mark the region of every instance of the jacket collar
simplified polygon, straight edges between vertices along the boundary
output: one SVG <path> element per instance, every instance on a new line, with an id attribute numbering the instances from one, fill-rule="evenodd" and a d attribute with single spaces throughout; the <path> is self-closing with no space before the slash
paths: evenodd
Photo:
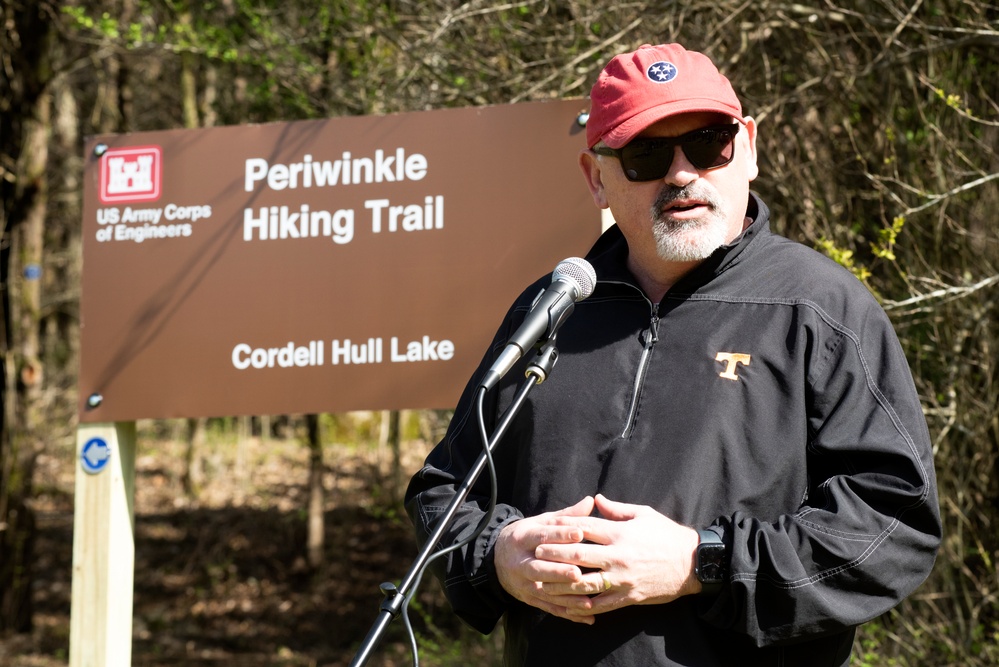
<path id="1" fill-rule="evenodd" d="M 673 287 L 672 292 L 689 292 L 706 283 L 738 262 L 743 254 L 758 236 L 766 236 L 770 234 L 769 218 L 770 214 L 769 209 L 759 196 L 751 192 L 747 206 L 747 215 L 753 219 L 751 224 L 732 243 L 719 248 Z M 617 225 L 613 225 L 599 237 L 586 256 L 596 271 L 598 282 L 623 282 L 637 286 L 637 282 L 627 267 L 628 246 L 626 240 Z"/>

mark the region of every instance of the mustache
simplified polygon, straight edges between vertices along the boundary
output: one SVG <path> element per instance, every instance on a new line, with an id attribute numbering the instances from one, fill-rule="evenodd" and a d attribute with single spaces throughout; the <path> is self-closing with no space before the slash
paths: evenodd
<path id="1" fill-rule="evenodd" d="M 653 210 L 658 213 L 662 211 L 668 206 L 679 200 L 691 199 L 705 202 L 712 208 L 717 208 L 717 201 L 712 193 L 696 186 L 692 185 L 681 187 L 669 184 L 664 184 L 659 193 L 653 205 Z"/>

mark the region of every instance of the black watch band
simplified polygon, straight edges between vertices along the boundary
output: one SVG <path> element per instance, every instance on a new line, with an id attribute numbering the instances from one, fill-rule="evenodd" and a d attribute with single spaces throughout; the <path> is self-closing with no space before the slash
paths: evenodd
<path id="1" fill-rule="evenodd" d="M 710 530 L 698 530 L 699 542 L 695 554 L 695 573 L 702 587 L 702 594 L 717 594 L 720 590 L 727 577 L 728 561 L 727 549 L 718 534 Z"/>

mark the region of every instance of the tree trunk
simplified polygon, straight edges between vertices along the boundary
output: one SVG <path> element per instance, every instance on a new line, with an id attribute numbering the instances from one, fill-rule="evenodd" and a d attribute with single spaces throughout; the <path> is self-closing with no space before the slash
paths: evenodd
<path id="1" fill-rule="evenodd" d="M 216 123 L 218 115 L 216 109 L 216 103 L 218 95 L 218 75 L 216 67 L 210 63 L 206 63 L 204 75 L 204 89 L 201 104 L 201 109 L 202 127 L 214 127 Z"/>
<path id="2" fill-rule="evenodd" d="M 197 88 L 196 84 L 195 63 L 196 56 L 189 50 L 183 50 L 180 55 L 181 65 L 181 74 L 180 78 L 184 127 L 189 128 L 196 128 L 200 126 L 198 111 Z M 193 20 L 188 4 L 184 2 L 181 6 L 178 22 L 185 30 L 192 30 Z"/>
<path id="3" fill-rule="evenodd" d="M 53 78 L 51 89 L 53 109 L 51 146 L 47 170 L 51 177 L 49 199 L 59 211 L 50 211 L 45 223 L 45 261 L 43 273 L 41 314 L 44 337 L 42 348 L 42 362 L 46 370 L 46 414 L 68 415 L 75 411 L 72 389 L 77 385 L 76 371 L 79 367 L 79 343 L 80 337 L 79 304 L 82 267 L 81 192 L 84 163 L 81 151 L 81 125 L 80 110 L 70 76 L 63 74 Z M 56 44 L 54 60 L 63 63 L 67 58 L 65 45 Z"/>
<path id="4" fill-rule="evenodd" d="M 400 411 L 393 410 L 389 412 L 387 440 L 392 454 L 391 468 L 388 485 L 392 503 L 397 504 L 401 501 L 403 480 L 402 475 L 400 433 Z"/>
<path id="5" fill-rule="evenodd" d="M 29 631 L 32 624 L 31 585 L 35 530 L 33 514 L 27 504 L 31 494 L 35 460 L 41 448 L 41 406 L 42 368 L 40 350 L 40 297 L 43 229 L 47 210 L 48 185 L 46 175 L 49 136 L 51 132 L 51 96 L 48 86 L 51 80 L 52 29 L 49 22 L 31 2 L 26 9 L 14 8 L 4 29 L 18 36 L 20 49 L 9 54 L 17 80 L 11 82 L 13 103 L 26 111 L 21 124 L 3 152 L 16 157 L 13 192 L 4 189 L 4 203 L 9 213 L 3 228 L 5 238 L 2 273 L 6 286 L 4 316 L 4 428 L 0 438 L 0 630 Z"/>
<path id="6" fill-rule="evenodd" d="M 207 420 L 206 418 L 188 418 L 187 422 L 186 447 L 185 453 L 184 468 L 182 475 L 182 483 L 185 494 L 192 498 L 197 496 L 204 479 L 201 452 L 204 446 Z"/>
<path id="7" fill-rule="evenodd" d="M 239 492 L 244 492 L 248 489 L 250 476 L 249 463 L 249 454 L 250 442 L 252 435 L 251 417 L 243 415 L 235 418 L 236 424 L 236 448 L 234 470 L 234 476 L 239 484 Z"/>
<path id="8" fill-rule="evenodd" d="M 117 81 L 118 103 L 120 119 L 119 132 L 134 132 L 135 119 L 134 104 L 134 94 L 131 84 L 131 65 L 124 57 L 118 57 L 118 77 Z M 135 19 L 136 9 L 134 0 L 122 0 L 119 18 L 120 25 L 127 26 Z"/>
<path id="9" fill-rule="evenodd" d="M 306 420 L 308 435 L 308 445 L 310 452 L 310 459 L 307 530 L 307 563 L 314 569 L 319 568 L 323 562 L 325 535 L 324 517 L 323 456 L 318 417 L 314 414 L 308 414 Z"/>

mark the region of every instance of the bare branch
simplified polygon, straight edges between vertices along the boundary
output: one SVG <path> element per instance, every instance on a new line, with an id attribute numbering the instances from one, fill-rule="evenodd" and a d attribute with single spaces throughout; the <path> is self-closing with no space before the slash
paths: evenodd
<path id="1" fill-rule="evenodd" d="M 948 198 L 965 191 L 970 190 L 993 180 L 999 179 L 999 173 L 994 173 L 956 187 L 942 194 L 926 195 L 928 201 L 921 205 L 907 209 L 902 213 L 907 216 L 921 211 L 940 203 Z"/>
<path id="2" fill-rule="evenodd" d="M 511 99 L 511 103 L 516 103 L 530 98 L 532 94 L 565 72 L 570 71 L 579 63 L 588 59 L 594 54 L 600 52 L 621 39 L 627 34 L 639 26 L 643 21 L 643 17 L 639 16 L 623 29 L 597 45 L 581 54 L 527 90 Z"/>
<path id="3" fill-rule="evenodd" d="M 972 285 L 954 286 L 919 295 L 900 301 L 882 301 L 882 306 L 886 311 L 890 311 L 936 299 L 941 299 L 949 297 L 958 298 L 964 297 L 995 284 L 999 284 L 999 274 L 980 281 Z"/>

